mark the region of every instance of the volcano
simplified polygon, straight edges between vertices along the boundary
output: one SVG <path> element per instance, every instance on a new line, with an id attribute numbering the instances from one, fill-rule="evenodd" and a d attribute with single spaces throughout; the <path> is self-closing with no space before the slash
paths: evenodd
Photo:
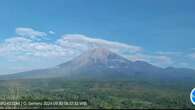
<path id="1" fill-rule="evenodd" d="M 170 81 L 190 82 L 195 82 L 195 71 L 191 69 L 183 68 L 175 68 L 171 67 L 167 68 L 161 68 L 148 63 L 143 61 L 131 61 L 107 49 L 103 48 L 96 48 L 87 51 L 83 53 L 77 57 L 67 62 L 58 65 L 52 68 L 43 69 L 35 70 L 24 72 L 13 74 L 0 76 L 0 79 L 4 80 L 17 79 L 27 79 L 54 78 L 77 79 L 103 80 L 132 80 L 159 81 L 165 81 L 163 82 Z"/>

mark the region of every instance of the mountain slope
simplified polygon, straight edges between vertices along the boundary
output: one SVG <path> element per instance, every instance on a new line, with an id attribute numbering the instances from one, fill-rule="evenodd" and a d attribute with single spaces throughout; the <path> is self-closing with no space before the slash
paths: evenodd
<path id="1" fill-rule="evenodd" d="M 103 48 L 97 48 L 88 51 L 84 53 L 72 60 L 62 64 L 58 65 L 57 66 L 53 68 L 36 70 L 19 73 L 16 74 L 0 76 L 0 79 L 6 80 L 11 79 L 23 79 L 44 78 L 51 78 L 62 77 L 70 79 L 91 79 L 113 80 L 115 79 L 132 80 L 157 81 L 164 82 L 178 81 L 183 82 L 195 82 L 195 71 L 190 69 L 180 68 L 160 68 L 143 61 L 137 61 L 133 62 L 115 53 Z"/>

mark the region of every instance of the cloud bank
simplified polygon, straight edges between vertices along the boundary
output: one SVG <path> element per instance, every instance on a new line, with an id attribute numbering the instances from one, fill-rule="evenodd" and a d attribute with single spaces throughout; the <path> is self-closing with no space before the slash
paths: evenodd
<path id="1" fill-rule="evenodd" d="M 47 33 L 35 30 L 31 28 L 18 27 L 17 29 L 16 27 L 16 34 L 20 36 L 25 37 L 32 39 L 38 39 L 42 37 L 47 36 Z"/>
<path id="2" fill-rule="evenodd" d="M 77 50 L 84 51 L 88 49 L 97 48 L 106 48 L 115 52 L 119 53 L 123 51 L 128 51 L 132 53 L 138 52 L 143 50 L 142 49 L 142 48 L 138 46 L 124 44 L 124 43 L 115 42 L 111 41 L 103 40 L 104 39 L 91 38 L 84 35 L 76 34 L 69 34 L 62 36 L 62 38 L 58 39 L 56 43 L 62 47 L 65 48 L 75 49 Z"/>
<path id="3" fill-rule="evenodd" d="M 176 63 L 171 56 L 178 55 L 182 54 L 178 52 L 164 52 L 158 51 L 160 52 L 147 53 L 145 49 L 143 47 L 117 42 L 91 37 L 85 36 L 87 35 L 75 34 L 66 34 L 54 41 L 50 42 L 46 40 L 44 40 L 44 38 L 48 39 L 50 34 L 54 34 L 56 33 L 52 31 L 44 32 L 38 31 L 34 29 L 30 28 L 20 27 L 16 29 L 16 35 L 7 39 L 0 43 L 0 59 L 2 59 L 6 61 L 4 62 L 10 63 L 10 62 L 17 65 L 16 63 L 20 62 L 22 64 L 22 62 L 25 63 L 23 64 L 28 63 L 28 65 L 23 65 L 19 66 L 18 68 L 22 68 L 22 69 L 18 71 L 25 71 L 24 67 L 25 68 L 29 68 L 32 67 L 32 69 L 37 68 L 37 66 L 45 67 L 54 66 L 58 64 L 56 63 L 62 63 L 71 59 L 79 55 L 83 52 L 93 48 L 106 48 L 123 56 L 133 61 L 139 60 L 146 61 L 150 63 L 155 65 L 164 67 L 167 66 L 171 66 Z M 195 59 L 195 55 L 193 53 L 190 57 Z M 181 62 L 181 65 L 186 64 L 185 62 Z M 4 64 L 0 63 L 0 66 Z"/>

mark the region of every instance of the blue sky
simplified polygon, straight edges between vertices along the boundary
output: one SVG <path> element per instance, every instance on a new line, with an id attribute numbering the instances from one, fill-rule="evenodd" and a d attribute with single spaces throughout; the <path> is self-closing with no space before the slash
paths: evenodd
<path id="1" fill-rule="evenodd" d="M 0 47 L 4 49 L 3 53 L 11 44 L 8 47 L 5 41 L 17 37 L 21 37 L 29 39 L 33 35 L 25 34 L 24 36 L 24 31 L 33 32 L 35 37 L 46 37 L 40 40 L 33 39 L 32 43 L 36 43 L 56 44 L 57 40 L 62 40 L 64 36 L 68 37 L 88 38 L 101 39 L 108 41 L 123 43 L 132 46 L 136 46 L 142 48 L 142 51 L 133 53 L 126 50 L 127 52 L 119 53 L 131 59 L 141 59 L 164 67 L 165 66 L 188 67 L 195 68 L 195 26 L 195 13 L 194 0 L 120 0 L 52 0 L 0 0 L 0 11 L 1 15 L 0 20 Z M 46 63 L 41 57 L 37 56 L 35 61 L 19 61 L 15 59 L 16 54 L 22 58 L 26 51 L 15 50 L 11 49 L 5 56 L 1 55 L 0 58 L 0 73 L 11 73 L 33 69 L 40 67 L 47 67 L 55 65 L 59 63 L 63 60 L 70 59 L 62 55 L 60 58 L 57 56 L 53 57 L 52 63 Z M 169 62 L 162 65 L 158 62 L 152 60 L 159 60 L 159 55 L 162 60 L 166 60 Z M 37 34 L 36 32 L 42 32 L 47 35 L 43 35 Z M 87 41 L 93 43 L 91 39 L 87 39 Z M 14 65 L 15 69 L 10 68 Z M 16 32 L 18 28 L 20 32 Z M 43 58 L 47 59 L 47 55 Z M 31 60 L 35 57 L 31 57 Z M 41 65 L 37 65 L 38 62 Z M 9 61 L 10 59 L 14 60 Z"/>

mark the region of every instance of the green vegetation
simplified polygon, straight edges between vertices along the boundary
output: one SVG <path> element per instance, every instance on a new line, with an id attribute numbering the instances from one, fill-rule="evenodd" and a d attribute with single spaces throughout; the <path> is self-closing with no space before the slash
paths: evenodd
<path id="1" fill-rule="evenodd" d="M 27 101 L 34 100 L 55 100 L 78 101 L 87 101 L 89 106 L 84 106 L 84 108 L 113 108 L 117 109 L 124 108 L 183 108 L 194 108 L 190 101 L 189 96 L 191 88 L 186 88 L 179 85 L 165 85 L 158 83 L 152 83 L 129 81 L 122 80 L 120 81 L 96 81 L 84 80 L 86 81 L 78 80 L 67 80 L 57 78 L 55 79 L 50 79 L 18 80 L 4 81 L 0 81 L 0 100 L 29 100 Z M 72 106 L 72 107 L 65 106 L 64 108 L 82 108 L 80 107 L 76 107 Z"/>

